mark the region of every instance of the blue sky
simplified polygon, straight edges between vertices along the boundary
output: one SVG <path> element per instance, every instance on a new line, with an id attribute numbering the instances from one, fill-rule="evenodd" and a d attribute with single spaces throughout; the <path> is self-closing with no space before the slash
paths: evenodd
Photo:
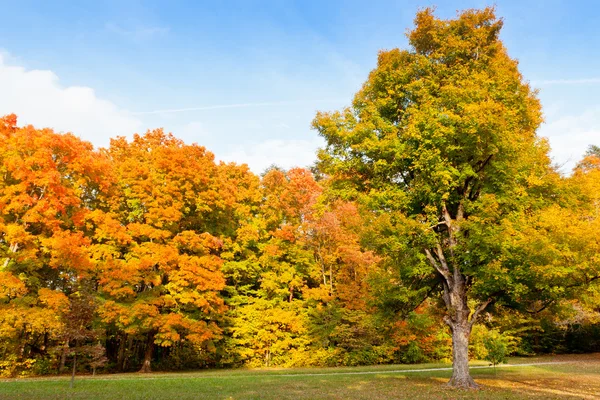
<path id="1" fill-rule="evenodd" d="M 71 131 L 99 146 L 106 146 L 110 138 L 161 126 L 188 142 L 205 145 L 221 160 L 247 162 L 256 173 L 274 163 L 285 167 L 310 165 L 321 141 L 309 125 L 317 110 L 334 110 L 347 105 L 375 64 L 378 50 L 407 46 L 406 34 L 418 8 L 434 4 L 440 17 L 453 17 L 458 9 L 487 6 L 486 1 L 375 1 L 120 1 L 0 1 L 3 12 L 0 34 L 0 114 L 17 112 L 21 122 Z M 502 37 L 512 56 L 518 59 L 524 76 L 540 89 L 546 120 L 539 134 L 550 138 L 554 159 L 567 170 L 578 160 L 588 144 L 600 142 L 600 5 L 594 1 L 496 1 L 497 13 L 506 20 Z"/>

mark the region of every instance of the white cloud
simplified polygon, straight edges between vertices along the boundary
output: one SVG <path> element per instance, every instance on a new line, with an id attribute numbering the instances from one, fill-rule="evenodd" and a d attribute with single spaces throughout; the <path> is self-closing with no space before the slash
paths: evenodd
<path id="1" fill-rule="evenodd" d="M 193 111 L 201 111 L 222 109 L 237 108 L 263 107 L 274 106 L 287 105 L 291 105 L 298 102 L 280 101 L 275 102 L 267 102 L 249 103 L 229 104 L 213 105 L 194 107 L 190 107 L 174 109 L 167 109 L 144 111 L 135 112 L 134 115 L 153 114 L 166 114 L 186 112 Z"/>
<path id="2" fill-rule="evenodd" d="M 296 167 L 308 167 L 314 163 L 316 159 L 316 152 L 319 147 L 323 146 L 323 141 L 319 138 L 312 140 L 289 140 L 271 139 L 254 145 L 238 146 L 232 151 L 222 156 L 217 155 L 217 159 L 229 162 L 235 162 L 239 164 L 247 163 L 254 173 L 259 174 L 272 165 L 276 165 L 285 169 Z"/>
<path id="3" fill-rule="evenodd" d="M 543 125 L 540 129 L 539 134 L 548 138 L 552 149 L 551 154 L 554 160 L 558 165 L 562 165 L 561 171 L 568 173 L 582 157 L 587 148 L 591 144 L 600 144 L 600 107 L 594 107 L 588 109 L 577 115 L 569 115 L 556 118 Z"/>
<path id="4" fill-rule="evenodd" d="M 76 86 L 64 87 L 60 85 L 58 76 L 50 70 L 27 70 L 22 67 L 8 64 L 10 58 L 0 53 L 0 111 L 0 115 L 14 113 L 18 116 L 19 125 L 31 124 L 39 128 L 44 127 L 51 127 L 57 131 L 74 133 L 98 146 L 108 146 L 109 138 L 119 135 L 128 136 L 137 131 L 141 126 L 141 121 L 126 111 L 121 109 L 109 101 L 97 97 L 93 89 L 88 87 Z"/>

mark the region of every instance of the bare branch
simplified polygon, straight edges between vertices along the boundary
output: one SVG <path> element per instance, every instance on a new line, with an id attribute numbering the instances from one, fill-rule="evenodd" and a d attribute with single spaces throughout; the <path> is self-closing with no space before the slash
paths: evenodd
<path id="1" fill-rule="evenodd" d="M 454 320 L 450 317 L 446 315 L 443 317 L 443 321 L 452 329 L 454 329 Z"/>
<path id="2" fill-rule="evenodd" d="M 492 298 L 488 298 L 485 302 L 481 303 L 475 310 L 471 317 L 471 319 L 469 323 L 471 327 L 475 323 L 480 313 L 486 309 L 489 304 L 493 301 Z"/>
<path id="3" fill-rule="evenodd" d="M 429 249 L 425 249 L 426 256 L 431 265 L 444 277 L 448 285 L 451 285 L 452 281 L 452 277 L 450 272 L 445 263 L 445 259 L 442 263 L 442 265 L 435 260 Z"/>
<path id="4" fill-rule="evenodd" d="M 447 223 L 444 221 L 442 221 L 438 223 L 427 228 L 429 229 L 433 229 L 435 231 L 436 228 L 442 226 L 447 226 Z"/>
<path id="5" fill-rule="evenodd" d="M 534 311 L 531 311 L 526 309 L 522 310 L 530 314 L 536 314 L 544 310 L 555 302 L 555 301 L 556 300 L 552 299 L 548 301 L 547 301 L 538 309 Z"/>

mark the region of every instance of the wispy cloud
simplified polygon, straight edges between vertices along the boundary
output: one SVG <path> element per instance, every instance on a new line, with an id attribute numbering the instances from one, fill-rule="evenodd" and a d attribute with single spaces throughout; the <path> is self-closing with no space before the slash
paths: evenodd
<path id="1" fill-rule="evenodd" d="M 165 27 L 156 27 L 140 26 L 136 26 L 132 28 L 124 27 L 115 23 L 109 22 L 105 24 L 105 27 L 108 31 L 133 40 L 142 40 L 149 39 L 153 37 L 163 35 L 169 33 L 169 28 Z"/>
<path id="2" fill-rule="evenodd" d="M 303 104 L 318 104 L 324 102 L 337 102 L 342 101 L 339 99 L 322 99 L 318 100 L 287 101 L 262 102 L 242 103 L 228 104 L 212 105 L 193 107 L 171 109 L 167 109 L 133 112 L 131 114 L 138 115 L 163 114 L 179 113 L 193 111 L 200 111 L 220 109 L 243 108 L 278 106 L 289 106 Z"/>
<path id="3" fill-rule="evenodd" d="M 580 79 L 564 79 L 542 80 L 533 80 L 531 83 L 534 85 L 567 85 L 590 84 L 600 84 L 600 78 L 584 78 Z"/>

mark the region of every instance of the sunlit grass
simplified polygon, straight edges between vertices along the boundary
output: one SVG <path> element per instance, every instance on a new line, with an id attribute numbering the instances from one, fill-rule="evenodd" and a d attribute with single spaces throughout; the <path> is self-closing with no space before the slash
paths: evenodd
<path id="1" fill-rule="evenodd" d="M 182 373 L 125 374 L 78 377 L 74 389 L 69 388 L 68 377 L 60 377 L 8 380 L 0 381 L 0 399 L 244 399 L 376 399 L 405 398 L 409 399 L 468 398 L 486 399 L 557 398 L 592 398 L 600 392 L 600 355 L 545 357 L 534 359 L 512 359 L 511 363 L 569 361 L 564 364 L 497 368 L 496 372 L 492 369 L 473 369 L 472 374 L 485 389 L 477 392 L 464 392 L 447 389 L 444 385 L 450 375 L 449 371 L 400 372 L 404 370 L 439 368 L 448 365 L 440 364 L 396 365 L 348 368 L 329 368 L 258 370 L 212 370 Z M 369 372 L 369 374 L 354 374 L 357 372 Z"/>

